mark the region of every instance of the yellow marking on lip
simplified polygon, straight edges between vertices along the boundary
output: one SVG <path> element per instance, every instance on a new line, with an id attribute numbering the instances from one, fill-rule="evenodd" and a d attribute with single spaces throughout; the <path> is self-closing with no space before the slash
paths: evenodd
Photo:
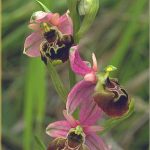
<path id="1" fill-rule="evenodd" d="M 82 127 L 78 125 L 75 129 L 75 134 L 79 135 L 83 133 L 83 131 Z"/>
<path id="2" fill-rule="evenodd" d="M 45 32 L 49 32 L 51 28 L 49 26 L 47 23 L 43 23 L 43 27 Z"/>

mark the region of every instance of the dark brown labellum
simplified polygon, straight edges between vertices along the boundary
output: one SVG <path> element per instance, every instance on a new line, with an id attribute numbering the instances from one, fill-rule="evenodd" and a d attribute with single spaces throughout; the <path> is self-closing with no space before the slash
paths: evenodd
<path id="1" fill-rule="evenodd" d="M 83 142 L 84 140 L 82 135 L 78 135 L 73 132 L 70 132 L 67 137 L 68 138 L 57 138 L 50 143 L 48 149 L 46 150 L 89 150 L 89 149 Z"/>
<path id="2" fill-rule="evenodd" d="M 97 92 L 94 95 L 94 99 L 95 101 L 98 105 L 105 113 L 111 117 L 119 117 L 123 115 L 127 112 L 129 108 L 129 104 L 130 100 L 129 101 L 128 95 L 124 89 L 120 87 L 120 86 L 117 81 L 116 81 L 112 79 L 107 78 L 107 79 L 104 85 L 104 92 L 95 91 Z"/>
<path id="3" fill-rule="evenodd" d="M 40 46 L 41 58 L 44 62 L 46 65 L 48 61 L 49 61 L 53 63 L 53 61 L 60 61 L 64 63 L 64 62 L 68 60 L 69 56 L 69 51 L 74 42 L 72 35 L 63 35 L 56 30 L 55 29 L 51 29 L 49 32 L 45 32 L 43 35 L 45 39 L 41 44 Z"/>
<path id="4" fill-rule="evenodd" d="M 82 135 L 78 135 L 73 132 L 70 132 L 68 135 L 67 139 L 67 143 L 69 147 L 73 148 L 80 147 L 81 144 L 82 146 L 83 140 L 83 136 Z"/>
<path id="5" fill-rule="evenodd" d="M 57 37 L 57 33 L 55 29 L 51 29 L 50 31 L 46 32 L 43 34 L 45 39 L 50 43 L 55 41 Z"/>

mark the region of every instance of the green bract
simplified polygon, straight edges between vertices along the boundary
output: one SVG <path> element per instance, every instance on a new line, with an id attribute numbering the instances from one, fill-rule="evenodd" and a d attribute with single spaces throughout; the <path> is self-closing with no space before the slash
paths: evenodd
<path id="1" fill-rule="evenodd" d="M 79 30 L 77 34 L 77 37 L 80 38 L 87 32 L 94 21 L 95 18 L 99 8 L 99 0 L 92 0 L 89 2 L 93 4 L 92 5 L 89 9 L 90 10 L 86 10 L 89 12 L 86 12 L 86 14 L 82 22 Z M 83 5 L 82 8 L 84 7 Z"/>

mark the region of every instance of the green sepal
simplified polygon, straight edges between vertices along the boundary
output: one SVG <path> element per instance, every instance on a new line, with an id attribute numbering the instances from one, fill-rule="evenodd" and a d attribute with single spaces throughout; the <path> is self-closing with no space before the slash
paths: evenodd
<path id="1" fill-rule="evenodd" d="M 38 147 L 38 150 L 46 150 L 46 146 L 45 145 L 42 141 L 43 140 L 39 140 L 41 139 L 37 136 L 35 136 L 35 141 Z"/>
<path id="2" fill-rule="evenodd" d="M 85 16 L 81 24 L 81 26 L 77 34 L 77 36 L 79 39 L 87 32 L 94 21 L 97 13 L 99 9 L 99 0 L 92 0 L 92 5 L 89 10 L 87 14 Z"/>
<path id="3" fill-rule="evenodd" d="M 45 12 L 51 12 L 41 1 L 37 0 L 36 1 L 42 8 Z"/>
<path id="4" fill-rule="evenodd" d="M 131 116 L 131 115 L 134 111 L 134 105 L 135 107 L 134 99 L 131 99 L 129 106 L 129 108 L 128 112 L 121 117 L 112 118 L 105 121 L 102 126 L 104 127 L 104 129 L 101 133 L 101 134 L 105 134 L 104 133 L 109 131 L 111 129 L 116 126 L 121 122 L 126 119 L 130 116 Z"/>
<path id="5" fill-rule="evenodd" d="M 80 16 L 85 15 L 89 12 L 90 8 L 91 6 L 92 8 L 93 2 L 92 4 L 92 0 L 80 0 L 79 2 L 78 9 L 80 15 L 82 15 Z"/>
<path id="6" fill-rule="evenodd" d="M 51 78 L 51 80 L 56 91 L 60 97 L 64 102 L 66 101 L 68 92 L 64 86 L 56 70 L 54 66 L 51 62 L 48 62 L 47 65 L 48 72 Z"/>

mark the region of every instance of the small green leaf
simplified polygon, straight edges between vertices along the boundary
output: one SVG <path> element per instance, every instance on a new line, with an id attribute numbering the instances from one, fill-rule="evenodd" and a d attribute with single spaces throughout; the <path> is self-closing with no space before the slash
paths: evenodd
<path id="1" fill-rule="evenodd" d="M 42 141 L 41 141 L 39 137 L 35 136 L 35 140 L 38 146 L 39 146 L 39 150 L 46 150 L 46 147 Z"/>
<path id="2" fill-rule="evenodd" d="M 82 24 L 81 22 L 81 26 L 77 34 L 77 36 L 79 39 L 87 32 L 94 21 L 95 18 L 99 8 L 99 0 L 91 0 L 90 3 L 92 3 L 92 4 L 88 12 L 85 13 L 87 13 L 84 18 Z"/>
<path id="3" fill-rule="evenodd" d="M 129 106 L 129 110 L 124 116 L 117 118 L 113 118 L 106 120 L 102 126 L 104 127 L 104 130 L 100 133 L 102 134 L 106 132 L 108 132 L 108 130 L 109 130 L 120 123 L 122 121 L 128 118 L 134 111 L 134 99 L 131 99 L 130 105 Z"/>
<path id="4" fill-rule="evenodd" d="M 45 12 L 51 12 L 43 3 L 38 0 L 35 1 L 42 7 Z"/>
<path id="5" fill-rule="evenodd" d="M 60 98 L 64 100 L 64 103 L 66 101 L 68 92 L 64 86 L 55 68 L 51 62 L 48 62 L 47 66 L 48 72 L 51 78 L 51 80 L 56 91 L 60 97 Z"/>

